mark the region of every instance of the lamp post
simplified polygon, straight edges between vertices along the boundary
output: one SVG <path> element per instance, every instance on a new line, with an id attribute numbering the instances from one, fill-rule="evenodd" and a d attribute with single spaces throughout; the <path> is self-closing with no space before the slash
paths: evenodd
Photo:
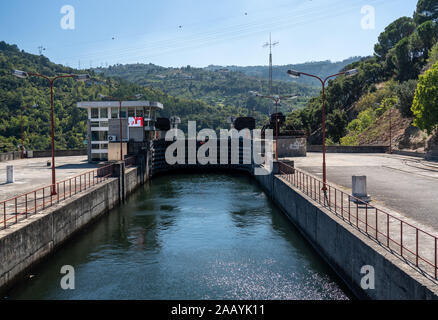
<path id="1" fill-rule="evenodd" d="M 326 136 L 325 123 L 326 119 L 325 110 L 325 89 L 327 81 L 332 78 L 342 75 L 346 75 L 348 77 L 354 76 L 358 73 L 358 69 L 352 69 L 347 71 L 328 76 L 324 79 L 314 75 L 306 73 L 293 70 L 288 70 L 287 73 L 290 76 L 294 78 L 298 78 L 302 75 L 315 78 L 321 82 L 322 86 L 322 122 L 323 144 L 323 191 L 326 192 L 327 190 L 327 186 L 326 163 Z"/>
<path id="2" fill-rule="evenodd" d="M 90 77 L 88 74 L 76 75 L 64 75 L 53 77 L 48 77 L 40 74 L 27 72 L 19 70 L 14 70 L 13 75 L 19 78 L 25 79 L 31 76 L 39 77 L 44 79 L 48 81 L 50 85 L 51 103 L 51 137 L 52 159 L 52 186 L 51 195 L 57 195 L 56 188 L 55 161 L 55 151 L 54 130 L 54 91 L 53 93 L 54 82 L 59 79 L 68 78 L 73 78 L 77 81 L 86 81 L 90 79 Z"/>
<path id="3" fill-rule="evenodd" d="M 296 95 L 290 95 L 278 96 L 280 95 L 266 96 L 261 94 L 255 91 L 250 91 L 250 95 L 251 94 L 256 97 L 269 99 L 274 101 L 276 106 L 276 129 L 275 127 L 276 133 L 276 159 L 278 162 L 278 148 L 279 130 L 278 125 L 279 127 L 278 120 L 278 104 L 279 104 L 281 100 L 288 99 L 295 99 L 299 97 Z"/>
<path id="4" fill-rule="evenodd" d="M 119 102 L 119 120 L 120 132 L 119 130 L 120 138 L 120 161 L 123 161 L 123 151 L 122 126 L 122 106 L 123 100 L 112 96 L 107 95 L 99 94 L 100 98 L 105 99 L 110 99 L 115 100 Z M 138 94 L 133 97 L 137 99 L 138 99 L 142 97 L 144 95 L 140 94 Z M 127 99 L 128 99 L 132 97 L 128 97 Z"/>
<path id="5" fill-rule="evenodd" d="M 24 145 L 23 122 L 23 111 L 25 107 L 23 106 L 22 105 L 20 109 L 20 113 L 21 131 L 21 159 L 24 159 Z M 36 104 L 34 105 L 32 105 L 31 108 L 35 108 L 39 106 Z"/>

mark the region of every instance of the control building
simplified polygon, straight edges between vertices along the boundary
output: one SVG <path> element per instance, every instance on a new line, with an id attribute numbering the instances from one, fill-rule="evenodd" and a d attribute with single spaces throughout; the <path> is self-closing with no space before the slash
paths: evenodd
<path id="1" fill-rule="evenodd" d="M 120 126 L 119 111 L 120 103 L 117 101 L 100 101 L 96 102 L 78 102 L 76 107 L 87 109 L 88 113 L 88 127 L 87 134 L 88 158 L 89 162 L 100 161 L 120 160 L 120 139 L 122 139 L 123 147 L 123 157 L 128 153 L 128 143 L 132 144 L 136 143 L 139 144 L 147 142 L 154 139 L 156 128 L 155 129 L 157 112 L 163 109 L 163 105 L 159 102 L 139 101 L 123 101 L 121 113 L 122 131 L 122 137 L 120 137 Z"/>

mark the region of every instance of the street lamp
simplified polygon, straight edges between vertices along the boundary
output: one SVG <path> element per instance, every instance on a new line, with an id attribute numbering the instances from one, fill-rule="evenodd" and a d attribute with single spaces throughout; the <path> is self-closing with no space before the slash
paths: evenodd
<path id="1" fill-rule="evenodd" d="M 107 95 L 99 94 L 99 97 L 103 99 L 110 99 L 115 100 L 119 102 L 119 116 L 120 136 L 120 161 L 123 161 L 123 150 L 122 131 L 122 106 L 123 100 L 112 96 Z M 137 94 L 132 98 L 139 99 L 144 96 L 141 94 Z M 128 97 L 127 99 L 128 99 L 132 97 Z"/>
<path id="2" fill-rule="evenodd" d="M 21 131 L 21 159 L 24 159 L 24 145 L 23 128 L 23 112 L 25 107 L 23 106 L 22 105 L 20 109 L 20 113 Z M 36 104 L 34 105 L 32 105 L 31 108 L 36 108 L 39 106 Z"/>
<path id="3" fill-rule="evenodd" d="M 250 91 L 249 93 L 254 96 L 256 97 L 270 99 L 274 101 L 276 106 L 276 159 L 278 162 L 278 148 L 279 130 L 278 125 L 279 127 L 278 120 L 278 104 L 279 104 L 281 100 L 288 99 L 295 99 L 299 97 L 296 95 L 287 95 L 281 96 L 277 95 L 267 96 L 261 94 L 256 91 Z"/>
<path id="4" fill-rule="evenodd" d="M 326 119 L 325 110 L 325 87 L 328 80 L 337 76 L 344 75 L 348 77 L 352 77 L 360 72 L 356 69 L 352 69 L 347 71 L 338 73 L 327 77 L 323 80 L 323 79 L 317 76 L 310 74 L 293 70 L 288 70 L 287 73 L 290 76 L 294 78 L 298 78 L 302 75 L 315 78 L 321 82 L 322 86 L 322 122 L 323 144 L 323 191 L 325 192 L 327 191 L 326 160 L 326 142 L 325 117 Z"/>
<path id="5" fill-rule="evenodd" d="M 48 77 L 40 74 L 27 72 L 19 70 L 14 70 L 13 75 L 19 78 L 24 79 L 29 78 L 27 77 L 32 76 L 39 77 L 45 79 L 49 82 L 50 86 L 51 98 L 51 136 L 52 158 L 52 186 L 51 195 L 57 195 L 56 188 L 55 161 L 55 152 L 54 131 L 54 94 L 53 92 L 54 82 L 59 79 L 68 78 L 73 78 L 77 81 L 86 81 L 90 79 L 90 77 L 88 74 L 76 75 L 64 75 L 53 77 Z"/>

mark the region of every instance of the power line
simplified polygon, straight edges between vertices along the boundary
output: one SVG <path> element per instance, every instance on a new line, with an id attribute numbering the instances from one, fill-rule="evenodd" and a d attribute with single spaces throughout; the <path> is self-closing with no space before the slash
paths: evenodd
<path id="1" fill-rule="evenodd" d="M 275 30 L 315 22 L 349 13 L 357 8 L 357 5 L 350 6 L 346 6 L 344 2 L 339 4 L 331 5 L 331 9 L 336 9 L 337 15 L 328 14 L 327 8 L 322 7 L 316 12 L 307 12 L 299 16 L 289 16 L 262 23 L 256 22 L 227 27 L 221 30 L 217 30 L 198 33 L 188 37 L 169 39 L 148 43 L 137 48 L 133 47 L 118 51 L 114 54 L 107 50 L 103 51 L 103 57 L 116 59 L 121 58 L 125 58 L 127 55 L 139 53 L 138 55 L 130 56 L 129 59 L 143 58 L 143 59 L 188 49 L 202 47 L 216 43 L 244 37 L 264 32 L 265 29 Z M 86 55 L 86 57 L 95 57 L 101 52 L 97 52 Z M 146 50 L 153 53 L 146 56 L 142 53 Z M 298 21 L 296 17 L 311 18 Z M 374 1 L 370 0 L 370 3 L 375 2 L 381 2 L 378 0 Z M 338 10 L 335 5 L 342 5 Z M 392 0 L 386 0 L 385 2 Z"/>

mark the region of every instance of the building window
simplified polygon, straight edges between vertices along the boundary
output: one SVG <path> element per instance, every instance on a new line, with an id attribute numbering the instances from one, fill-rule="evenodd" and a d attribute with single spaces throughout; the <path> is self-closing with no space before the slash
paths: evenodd
<path id="1" fill-rule="evenodd" d="M 122 112 L 121 112 L 123 120 L 124 119 L 126 119 L 127 115 L 127 109 L 126 108 L 122 108 Z"/>
<path id="2" fill-rule="evenodd" d="M 100 145 L 98 144 L 92 144 L 92 145 L 91 149 L 96 150 L 100 149 Z"/>
<path id="3" fill-rule="evenodd" d="M 108 132 L 106 131 L 92 131 L 92 141 L 108 141 Z"/>
<path id="4" fill-rule="evenodd" d="M 99 127 L 99 122 L 93 121 L 91 121 L 90 126 L 93 128 Z"/>
<path id="5" fill-rule="evenodd" d="M 108 118 L 108 109 L 106 108 L 101 108 L 100 111 L 100 118 L 104 118 L 102 119 Z"/>
<path id="6" fill-rule="evenodd" d="M 111 118 L 113 119 L 117 119 L 119 115 L 119 108 L 111 108 Z"/>
<path id="7" fill-rule="evenodd" d="M 94 119 L 98 119 L 99 117 L 99 109 L 97 108 L 91 108 L 91 118 Z"/>
<path id="8" fill-rule="evenodd" d="M 100 127 L 104 128 L 108 128 L 109 125 L 108 121 L 103 121 L 101 122 L 100 123 Z"/>

